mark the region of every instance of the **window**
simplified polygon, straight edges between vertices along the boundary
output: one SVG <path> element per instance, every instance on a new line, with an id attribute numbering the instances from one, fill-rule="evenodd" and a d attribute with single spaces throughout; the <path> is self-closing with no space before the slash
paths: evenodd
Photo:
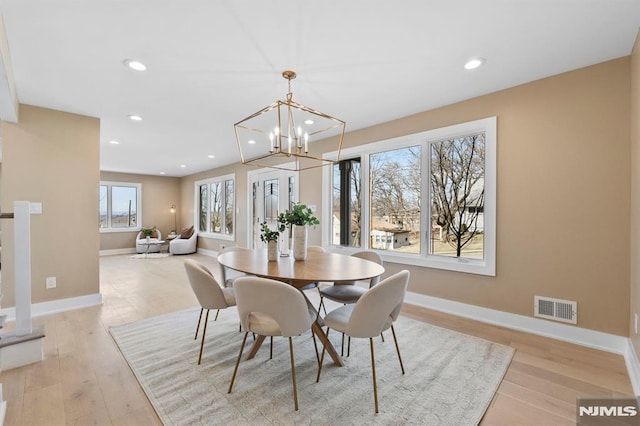
<path id="1" fill-rule="evenodd" d="M 102 232 L 118 232 L 135 231 L 140 229 L 139 219 L 141 216 L 140 208 L 141 204 L 141 184 L 135 183 L 113 182 L 101 182 L 99 188 L 99 230 Z"/>
<path id="2" fill-rule="evenodd" d="M 341 161 L 333 166 L 333 191 L 331 224 L 333 229 L 332 234 L 332 244 L 356 247 L 360 247 L 361 233 L 361 213 L 361 192 L 360 159 L 358 158 Z"/>
<path id="3" fill-rule="evenodd" d="M 195 211 L 198 216 L 195 221 L 198 225 L 198 231 L 201 236 L 228 239 L 233 239 L 235 223 L 235 216 L 234 212 L 235 208 L 235 178 L 233 174 L 225 176 L 199 181 L 195 183 L 196 205 Z"/>
<path id="4" fill-rule="evenodd" d="M 332 223 L 331 229 L 323 229 L 323 240 L 325 244 L 343 248 L 360 247 L 379 251 L 386 261 L 495 276 L 495 241 L 496 117 L 485 119 L 369 144 L 343 150 L 341 156 L 348 159 L 339 161 L 330 172 L 324 171 L 325 182 L 323 200 L 326 223 Z M 324 158 L 331 158 L 336 153 L 328 153 Z"/>

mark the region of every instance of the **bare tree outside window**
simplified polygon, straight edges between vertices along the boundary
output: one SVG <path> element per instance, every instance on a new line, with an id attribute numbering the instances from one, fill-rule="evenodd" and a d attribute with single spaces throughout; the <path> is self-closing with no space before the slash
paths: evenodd
<path id="1" fill-rule="evenodd" d="M 207 205 L 208 207 L 207 199 L 208 185 L 200 185 L 200 189 L 199 212 L 199 230 L 203 232 L 208 232 L 207 225 L 207 214 L 208 210 Z"/>
<path id="2" fill-rule="evenodd" d="M 483 230 L 485 139 L 484 133 L 430 143 L 431 177 L 431 253 L 436 254 L 460 257 L 483 258 Z M 447 244 L 450 248 L 446 249 Z"/>
<path id="3" fill-rule="evenodd" d="M 421 173 L 420 164 L 421 146 L 414 146 L 381 152 L 370 155 L 371 218 L 370 225 L 370 246 L 376 249 L 401 251 L 415 253 L 420 253 L 420 214 L 421 206 L 420 191 Z"/>
<path id="4" fill-rule="evenodd" d="M 225 208 L 224 206 L 225 214 L 225 234 L 233 234 L 234 230 L 234 199 L 234 180 L 225 180 L 225 189 L 224 193 L 225 201 Z"/>
<path id="5" fill-rule="evenodd" d="M 221 232 L 222 216 L 222 182 L 215 182 L 210 185 L 211 205 L 210 221 L 211 223 L 211 232 L 219 233 Z"/>

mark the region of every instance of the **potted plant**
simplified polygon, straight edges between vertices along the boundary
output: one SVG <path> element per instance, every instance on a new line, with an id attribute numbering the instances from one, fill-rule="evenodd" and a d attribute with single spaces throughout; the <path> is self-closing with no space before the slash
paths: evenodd
<path id="1" fill-rule="evenodd" d="M 308 226 L 311 225 L 315 226 L 321 222 L 313 215 L 313 210 L 304 204 L 300 203 L 294 203 L 292 210 L 279 214 L 278 221 L 282 224 L 292 226 L 293 252 L 293 256 L 295 260 L 305 260 L 307 255 L 307 246 Z"/>
<path id="2" fill-rule="evenodd" d="M 261 223 L 261 232 L 260 237 L 261 241 L 267 243 L 268 253 L 268 261 L 276 261 L 278 254 L 278 248 L 277 244 L 280 232 L 284 230 L 284 224 L 279 224 L 277 230 L 271 230 L 268 226 L 266 222 Z"/>
<path id="3" fill-rule="evenodd" d="M 147 242 L 149 242 L 151 237 L 155 234 L 156 230 L 156 228 L 157 227 L 153 226 L 149 228 L 142 227 L 141 232 L 144 237 L 146 237 Z"/>

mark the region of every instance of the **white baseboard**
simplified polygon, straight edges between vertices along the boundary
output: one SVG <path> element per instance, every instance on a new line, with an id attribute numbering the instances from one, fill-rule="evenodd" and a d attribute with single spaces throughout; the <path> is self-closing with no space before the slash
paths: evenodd
<path id="1" fill-rule="evenodd" d="M 89 295 L 38 303 L 32 304 L 32 316 L 34 317 L 46 315 L 98 305 L 102 304 L 102 297 L 101 293 L 98 293 Z M 0 309 L 0 314 L 8 315 L 6 321 L 15 321 L 15 307 L 9 307 L 11 308 Z"/>
<path id="2" fill-rule="evenodd" d="M 119 249 L 100 250 L 99 255 L 100 256 L 120 255 L 125 254 L 135 254 L 137 249 L 133 248 L 122 248 L 120 249 Z"/>
<path id="3" fill-rule="evenodd" d="M 218 253 L 217 251 L 210 250 L 198 248 L 197 251 L 198 254 L 200 254 L 212 257 L 217 257 Z"/>
<path id="4" fill-rule="evenodd" d="M 634 392 L 636 396 L 640 395 L 640 361 L 630 339 L 628 339 L 627 353 L 625 355 L 625 361 L 628 373 Z"/>
<path id="5" fill-rule="evenodd" d="M 626 337 L 611 334 L 553 322 L 546 320 L 509 313 L 420 294 L 408 292 L 404 302 L 495 325 L 555 339 L 626 356 L 629 343 Z"/>

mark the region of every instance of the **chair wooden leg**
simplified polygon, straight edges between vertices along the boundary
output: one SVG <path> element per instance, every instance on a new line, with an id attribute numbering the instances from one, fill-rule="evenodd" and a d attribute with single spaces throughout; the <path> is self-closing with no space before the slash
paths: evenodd
<path id="1" fill-rule="evenodd" d="M 399 347 L 396 336 L 395 331 L 393 326 L 392 324 L 391 328 L 397 353 L 401 368 L 402 374 L 405 374 L 405 372 L 399 349 Z"/>
<path id="2" fill-rule="evenodd" d="M 351 356 L 350 355 L 350 350 L 351 336 L 348 336 L 347 353 L 347 357 Z"/>
<path id="3" fill-rule="evenodd" d="M 232 377 L 228 391 L 228 393 L 231 393 L 234 382 L 235 379 L 242 354 L 246 341 L 248 335 L 248 331 L 244 334 L 243 338 L 238 356 Z"/>
<path id="4" fill-rule="evenodd" d="M 289 337 L 290 358 L 291 362 L 291 369 L 293 389 L 293 393 L 294 401 L 295 411 L 298 411 L 298 404 L 297 389 L 295 371 L 295 365 L 293 349 L 292 337 Z"/>
<path id="5" fill-rule="evenodd" d="M 341 356 L 344 356 L 344 333 L 342 333 L 341 344 Z"/>
<path id="6" fill-rule="evenodd" d="M 384 336 L 382 331 L 380 334 L 380 336 L 383 343 L 385 342 Z"/>
<path id="7" fill-rule="evenodd" d="M 316 382 L 319 382 L 321 371 L 323 363 L 324 357 L 326 351 L 326 347 L 323 345 L 322 353 L 321 354 L 319 366 L 317 375 L 317 379 Z M 331 329 L 327 328 L 326 336 L 328 340 L 328 338 L 329 330 Z"/>
<path id="8" fill-rule="evenodd" d="M 378 414 L 378 403 L 377 390 L 376 379 L 375 364 L 374 351 L 373 338 L 370 337 L 369 340 L 370 340 L 371 362 L 372 367 L 373 385 L 374 397 L 375 409 L 375 413 Z"/>
<path id="9" fill-rule="evenodd" d="M 272 359 L 273 349 L 273 336 L 270 336 L 270 355 L 269 359 L 271 360 Z"/>
<path id="10" fill-rule="evenodd" d="M 198 339 L 197 338 L 198 333 L 202 317 L 202 314 L 204 310 L 204 308 L 201 308 L 199 317 L 196 329 L 195 334 L 194 340 Z"/>
<path id="11" fill-rule="evenodd" d="M 217 321 L 218 316 L 220 312 L 220 310 L 219 308 L 216 312 L 216 314 L 214 320 L 215 321 Z"/>
<path id="12" fill-rule="evenodd" d="M 207 327 L 209 313 L 209 309 L 208 308 L 205 316 L 205 320 L 203 328 L 202 342 L 201 343 L 199 356 L 198 361 L 198 365 L 200 365 L 202 356 L 205 339 Z"/>

